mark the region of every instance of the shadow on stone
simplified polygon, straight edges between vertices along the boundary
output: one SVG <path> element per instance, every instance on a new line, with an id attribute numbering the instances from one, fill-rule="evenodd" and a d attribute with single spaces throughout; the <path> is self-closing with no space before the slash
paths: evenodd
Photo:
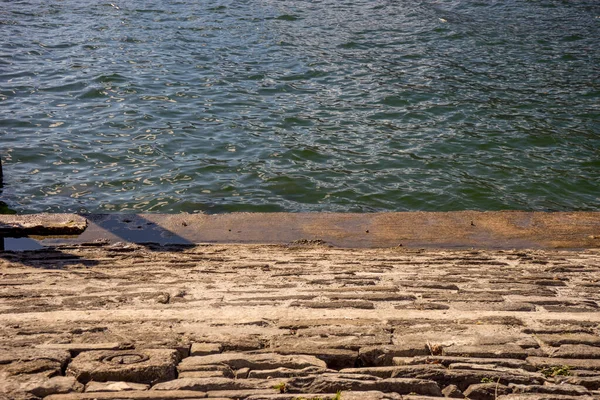
<path id="1" fill-rule="evenodd" d="M 0 258 L 10 262 L 21 264 L 35 268 L 48 269 L 63 269 L 70 266 L 79 265 L 89 267 L 97 265 L 98 261 L 94 260 L 90 260 L 79 256 L 63 252 L 59 249 L 51 247 L 43 247 L 34 240 L 26 238 L 0 238 Z M 12 249 L 5 244 L 14 242 L 16 240 L 25 240 L 26 246 L 39 246 L 39 248 L 33 249 L 26 249 L 22 248 L 18 250 Z M 20 246 L 24 246 L 21 242 Z"/>
<path id="2" fill-rule="evenodd" d="M 100 240 L 105 237 L 111 241 L 118 240 L 143 246 L 149 250 L 154 251 L 164 251 L 166 245 L 169 251 L 183 251 L 188 248 L 196 246 L 194 243 L 157 223 L 149 220 L 143 216 L 138 214 L 117 214 L 113 215 L 105 214 L 100 215 L 96 214 L 82 216 L 88 219 L 89 225 L 85 233 L 91 239 Z"/>

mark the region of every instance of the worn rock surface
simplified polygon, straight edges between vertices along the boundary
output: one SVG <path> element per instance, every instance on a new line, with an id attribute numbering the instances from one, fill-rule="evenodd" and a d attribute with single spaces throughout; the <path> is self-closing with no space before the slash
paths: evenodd
<path id="1" fill-rule="evenodd" d="M 482 250 L 340 249 L 313 243 L 284 246 L 262 245 L 236 245 L 144 246 L 127 243 L 94 242 L 20 253 L 0 252 L 0 398 L 65 400 L 88 399 L 229 399 L 254 400 L 335 399 L 339 390 L 343 400 L 420 400 L 467 395 L 471 398 L 540 399 L 600 398 L 600 252 L 596 250 L 568 251 L 532 250 Z"/>
<path id="2" fill-rule="evenodd" d="M 79 382 L 86 383 L 93 380 L 101 382 L 121 380 L 140 383 L 155 383 L 175 379 L 176 375 L 176 365 L 179 360 L 178 353 L 175 349 L 144 349 L 140 350 L 112 351 L 95 351 L 83 352 L 73 359 L 66 371 L 67 375 L 76 377 Z"/>

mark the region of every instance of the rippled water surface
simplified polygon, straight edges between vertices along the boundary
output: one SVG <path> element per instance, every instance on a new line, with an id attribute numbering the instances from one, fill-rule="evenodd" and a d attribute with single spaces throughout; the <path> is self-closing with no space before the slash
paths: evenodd
<path id="1" fill-rule="evenodd" d="M 0 2 L 0 152 L 4 165 L 3 201 L 16 211 L 149 212 L 455 210 L 469 209 L 600 210 L 600 2 L 596 0 L 561 1 L 553 0 L 219 0 L 65 0 L 5 1 Z"/>

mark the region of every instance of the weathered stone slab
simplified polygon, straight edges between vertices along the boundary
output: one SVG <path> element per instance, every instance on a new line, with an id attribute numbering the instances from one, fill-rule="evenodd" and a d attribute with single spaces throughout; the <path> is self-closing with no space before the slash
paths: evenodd
<path id="1" fill-rule="evenodd" d="M 407 304 L 400 304 L 394 305 L 394 309 L 411 310 L 446 310 L 450 308 L 449 304 L 421 301 L 417 301 Z"/>
<path id="2" fill-rule="evenodd" d="M 267 370 L 282 367 L 294 369 L 300 369 L 310 367 L 326 368 L 326 363 L 311 355 L 284 355 L 273 353 L 257 353 L 253 354 L 241 353 L 222 353 L 213 355 L 189 357 L 184 359 L 178 366 L 178 372 L 193 371 L 200 367 L 219 364 L 228 366 L 235 371 L 242 368 L 250 368 L 250 370 Z"/>
<path id="3" fill-rule="evenodd" d="M 227 365 L 218 364 L 220 365 L 199 365 L 195 367 L 193 371 L 179 371 L 178 376 L 179 378 L 188 377 L 192 378 L 211 377 L 219 377 L 234 378 L 235 374 L 233 370 Z"/>
<path id="4" fill-rule="evenodd" d="M 355 300 L 347 300 L 345 301 L 328 301 L 324 302 L 320 301 L 295 301 L 290 304 L 291 307 L 300 307 L 320 309 L 343 309 L 347 308 L 366 309 L 375 309 L 374 303 L 369 301 Z"/>
<path id="5" fill-rule="evenodd" d="M 438 385 L 434 382 L 429 380 L 396 378 L 397 379 L 382 379 L 372 380 L 352 379 L 344 377 L 340 377 L 333 374 L 326 374 L 309 377 L 291 378 L 286 385 L 287 390 L 291 393 L 331 393 L 339 390 L 346 391 L 370 391 L 393 392 L 404 394 L 412 393 L 435 396 L 442 396 L 441 391 Z"/>
<path id="6" fill-rule="evenodd" d="M 578 344 L 580 345 L 576 345 L 566 344 L 567 345 L 562 345 L 557 349 L 556 349 L 549 354 L 550 357 L 563 358 L 595 359 L 600 359 L 600 347 Z"/>
<path id="7" fill-rule="evenodd" d="M 592 394 L 584 387 L 577 385 L 563 383 L 559 385 L 546 382 L 544 385 L 526 385 L 510 384 L 509 386 L 513 393 L 532 393 L 555 394 L 559 395 L 582 396 L 588 396 Z"/>
<path id="8" fill-rule="evenodd" d="M 543 334 L 537 335 L 538 339 L 546 345 L 555 347 L 568 344 L 581 344 L 595 346 L 600 346 L 600 335 L 581 333 L 567 333 L 563 334 Z"/>
<path id="9" fill-rule="evenodd" d="M 73 235 L 82 233 L 87 228 L 87 219 L 75 214 L 54 214 L 40 213 L 42 214 L 20 215 L 0 215 L 0 233 L 16 235 Z"/>
<path id="10" fill-rule="evenodd" d="M 205 399 L 207 395 L 205 392 L 193 391 L 131 391 L 127 392 L 106 392 L 80 393 L 60 394 L 48 396 L 43 400 L 184 400 L 194 400 Z M 218 399 L 214 398 L 213 400 L 232 400 L 230 399 Z"/>
<path id="11" fill-rule="evenodd" d="M 43 397 L 55 394 L 60 394 L 74 392 L 82 392 L 84 388 L 82 384 L 78 382 L 75 378 L 71 377 L 56 376 L 48 379 L 31 379 L 21 386 L 20 391 L 27 392 L 39 397 Z"/>
<path id="12" fill-rule="evenodd" d="M 85 393 L 100 392 L 114 392 L 133 391 L 148 390 L 151 386 L 145 384 L 129 382 L 120 381 L 98 382 L 93 381 L 86 384 L 85 389 Z"/>
<path id="13" fill-rule="evenodd" d="M 473 310 L 490 311 L 533 312 L 536 310 L 536 306 L 534 304 L 526 303 L 500 302 L 487 303 L 485 302 L 452 302 L 452 308 L 462 311 L 471 311 Z"/>
<path id="14" fill-rule="evenodd" d="M 375 324 L 370 326 L 352 325 L 324 325 L 307 328 L 303 328 L 295 330 L 296 335 L 299 337 L 311 337 L 346 336 L 369 337 L 374 337 L 385 336 L 389 338 L 391 335 L 390 328 L 384 325 L 379 324 Z"/>
<path id="15" fill-rule="evenodd" d="M 449 369 L 454 370 L 474 370 L 491 371 L 510 372 L 508 373 L 517 372 L 517 373 L 520 371 L 516 371 L 512 368 L 499 367 L 499 366 L 492 364 L 482 364 L 460 363 L 453 363 L 448 366 Z"/>
<path id="16" fill-rule="evenodd" d="M 217 370 L 204 370 L 202 371 L 188 371 L 180 372 L 178 375 L 179 378 L 212 378 L 210 377 L 219 378 L 232 378 L 237 377 L 233 371 Z"/>
<path id="17" fill-rule="evenodd" d="M 400 301 L 415 300 L 417 297 L 411 294 L 395 293 L 365 293 L 365 292 L 347 293 L 326 292 L 320 294 L 325 296 L 332 300 L 349 300 L 358 299 L 370 301 Z"/>
<path id="18" fill-rule="evenodd" d="M 322 318 L 320 319 L 314 318 L 312 319 L 284 319 L 280 320 L 277 326 L 281 329 L 292 329 L 296 330 L 316 327 L 336 325 L 343 326 L 348 326 L 349 331 L 351 331 L 353 327 L 357 326 L 362 327 L 369 326 L 369 327 L 378 325 L 381 321 L 371 318 Z"/>
<path id="19" fill-rule="evenodd" d="M 281 394 L 261 395 L 249 396 L 244 400 L 299 400 L 301 399 L 338 400 L 337 393 L 329 393 L 325 394 L 321 393 L 304 393 L 300 395 L 288 393 L 289 394 Z M 378 391 L 361 391 L 357 392 L 353 391 L 342 391 L 341 396 L 342 400 L 398 400 L 407 399 L 407 397 L 394 393 L 385 393 Z M 412 397 L 410 398 L 417 400 L 419 400 Z M 435 399 L 433 398 L 429 397 L 429 399 Z M 419 398 L 423 399 L 425 398 L 421 397 Z"/>
<path id="20" fill-rule="evenodd" d="M 337 336 L 331 336 L 322 337 L 318 336 L 312 337 L 307 337 L 285 336 L 273 338 L 271 344 L 271 348 L 320 348 L 343 349 L 357 351 L 362 347 L 376 345 L 386 345 L 390 343 L 390 335 L 364 336 L 355 336 L 351 335 Z"/>
<path id="21" fill-rule="evenodd" d="M 511 383 L 530 384 L 542 384 L 545 380 L 543 376 L 544 375 L 522 371 L 516 371 L 512 373 L 501 371 L 475 370 L 451 370 L 442 368 L 420 369 L 416 369 L 411 366 L 406 367 L 399 367 L 394 372 L 392 377 L 414 378 L 430 380 L 436 381 L 439 385 L 444 387 L 450 384 L 456 384 L 462 392 L 471 385 L 481 383 L 482 379 L 490 379 L 501 384 L 507 385 Z"/>
<path id="22" fill-rule="evenodd" d="M 526 359 L 529 354 L 518 345 L 513 345 L 508 344 L 504 345 L 491 345 L 469 346 L 462 346 L 458 345 L 447 347 L 443 349 L 443 355 L 448 356 L 472 357 L 485 358 L 507 358 Z"/>
<path id="23" fill-rule="evenodd" d="M 124 350 L 133 348 L 133 344 L 129 343 L 112 342 L 108 343 L 68 343 L 44 344 L 36 346 L 41 349 L 61 350 L 65 350 L 73 353 L 77 353 L 85 351 L 106 350 Z"/>
<path id="24" fill-rule="evenodd" d="M 589 396 L 580 396 L 560 395 L 554 394 L 532 393 L 522 393 L 516 394 L 511 394 L 503 395 L 497 397 L 497 400 L 596 400 L 596 398 Z"/>
<path id="25" fill-rule="evenodd" d="M 327 368 L 335 369 L 338 370 L 344 368 L 354 367 L 359 354 L 353 350 L 321 348 L 310 348 L 306 347 L 296 348 L 287 348 L 271 348 L 270 351 L 280 354 L 296 354 L 311 355 L 321 360 L 326 363 Z"/>
<path id="26" fill-rule="evenodd" d="M 600 370 L 600 359 L 581 359 L 559 358 L 535 357 L 528 357 L 526 361 L 535 367 L 539 369 L 550 367 L 563 366 L 567 366 L 574 369 L 591 370 Z"/>
<path id="27" fill-rule="evenodd" d="M 190 356 L 203 356 L 213 354 L 219 354 L 222 350 L 222 345 L 218 343 L 192 343 L 190 351 Z"/>
<path id="28" fill-rule="evenodd" d="M 432 364 L 424 364 L 420 365 L 414 365 L 403 367 L 391 366 L 373 367 L 353 368 L 349 368 L 340 370 L 340 373 L 349 374 L 356 374 L 369 375 L 374 376 L 380 378 L 390 378 L 397 375 L 396 372 L 399 371 L 407 371 L 416 372 L 425 370 L 436 369 L 443 369 L 444 367 L 440 365 Z"/>
<path id="29" fill-rule="evenodd" d="M 330 372 L 335 372 L 335 370 L 330 370 L 322 368 L 316 367 L 309 367 L 301 369 L 293 369 L 281 367 L 280 368 L 269 370 L 251 370 L 248 374 L 248 378 L 255 379 L 265 379 L 282 378 L 286 378 L 311 375 L 325 373 Z"/>
<path id="30" fill-rule="evenodd" d="M 564 383 L 574 385 L 582 386 L 590 390 L 600 390 L 600 375 L 593 377 L 567 376 L 558 376 L 554 378 L 557 383 Z"/>
<path id="31" fill-rule="evenodd" d="M 12 362 L 12 363 L 2 367 L 2 371 L 12 376 L 27 374 L 39 374 L 41 373 L 48 377 L 56 376 L 61 374 L 61 364 L 57 361 L 46 359 L 33 359 L 35 360 L 18 361 Z"/>
<path id="32" fill-rule="evenodd" d="M 430 355 L 430 351 L 425 343 L 407 343 L 403 344 L 384 346 L 372 346 L 364 347 L 359 350 L 359 358 L 364 366 L 388 366 L 392 365 L 394 357 L 409 357 Z"/>
<path id="33" fill-rule="evenodd" d="M 110 381 L 128 381 L 138 383 L 153 383 L 173 379 L 177 376 L 175 366 L 179 359 L 178 351 L 167 349 L 147 349 L 143 350 L 117 351 L 93 351 L 80 353 L 69 365 L 67 369 L 67 375 L 75 376 L 81 383 L 86 383 L 92 380 L 101 382 Z"/>
<path id="34" fill-rule="evenodd" d="M 511 391 L 508 386 L 497 383 L 482 383 L 470 385 L 464 392 L 464 396 L 471 400 L 492 400 L 496 399 L 499 395 L 503 395 L 511 393 Z"/>
<path id="35" fill-rule="evenodd" d="M 419 357 L 395 357 L 393 360 L 393 364 L 399 366 L 421 364 L 440 364 L 446 367 L 456 363 L 466 363 L 475 365 L 504 367 L 505 368 L 522 369 L 528 371 L 536 371 L 536 368 L 529 364 L 526 360 L 497 358 L 484 358 L 462 357 L 436 356 L 421 356 Z"/>
<path id="36" fill-rule="evenodd" d="M 271 395 L 276 391 L 272 388 L 267 389 L 257 389 L 235 390 L 225 390 L 207 391 L 207 397 L 211 399 L 216 398 L 225 398 L 235 400 L 244 400 L 249 397 L 256 396 L 267 396 Z"/>
<path id="37" fill-rule="evenodd" d="M 213 378 L 180 378 L 169 381 L 156 384 L 150 389 L 153 391 L 169 391 L 190 390 L 207 392 L 212 391 L 237 390 L 241 390 L 272 389 L 274 394 L 278 389 L 275 388 L 276 384 L 285 383 L 285 379 L 270 380 L 250 379 L 243 379 Z"/>
<path id="38" fill-rule="evenodd" d="M 49 360 L 55 361 L 59 363 L 61 367 L 65 367 L 67 363 L 71 360 L 71 356 L 68 351 L 60 350 L 41 349 L 21 348 L 16 349 L 0 349 L 0 365 L 5 364 L 9 364 L 16 361 L 20 361 Z"/>
<path id="39" fill-rule="evenodd" d="M 457 398 L 464 399 L 465 397 L 464 395 L 456 385 L 448 385 L 442 390 L 442 394 L 447 398 Z"/>

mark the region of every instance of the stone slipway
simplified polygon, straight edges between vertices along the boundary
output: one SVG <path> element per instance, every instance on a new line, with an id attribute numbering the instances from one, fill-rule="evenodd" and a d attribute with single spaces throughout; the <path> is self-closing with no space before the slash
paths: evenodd
<path id="1" fill-rule="evenodd" d="M 237 213 L 217 215 L 193 214 L 179 214 L 87 215 L 87 230 L 76 238 L 57 241 L 46 240 L 47 244 L 70 243 L 79 243 L 101 239 L 109 241 L 128 241 L 138 243 L 181 244 L 210 243 L 286 244 L 296 241 L 322 241 L 338 247 L 392 247 L 396 246 L 438 248 L 600 248 L 600 212 L 559 212 L 555 213 L 510 211 L 504 212 L 485 212 L 465 211 L 461 212 L 413 212 L 358 214 L 312 213 Z M 81 221 L 81 216 L 66 216 L 58 214 L 46 216 L 47 223 L 56 219 L 56 225 L 64 224 L 65 234 L 70 233 L 71 226 L 64 221 Z M 0 219 L 0 233 L 5 218 L 15 218 L 7 216 Z"/>
<path id="2" fill-rule="evenodd" d="M 65 400 L 86 399 L 221 399 L 266 400 L 332 399 L 357 400 L 461 398 L 480 399 L 600 399 L 600 251 L 597 247 L 598 218 L 596 213 L 539 214 L 519 213 L 443 213 L 437 214 L 310 215 L 266 214 L 143 216 L 88 216 L 86 230 L 77 237 L 34 238 L 48 247 L 33 251 L 0 251 L 0 398 Z M 230 230 L 239 238 L 227 240 Z"/>

